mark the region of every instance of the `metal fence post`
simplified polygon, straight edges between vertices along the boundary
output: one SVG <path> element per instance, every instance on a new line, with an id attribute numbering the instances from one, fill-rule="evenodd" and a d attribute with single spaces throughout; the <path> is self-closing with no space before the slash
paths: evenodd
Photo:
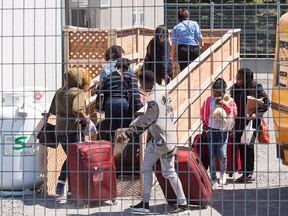
<path id="1" fill-rule="evenodd" d="M 214 28 L 214 2 L 211 2 L 210 7 L 210 30 L 213 30 Z"/>

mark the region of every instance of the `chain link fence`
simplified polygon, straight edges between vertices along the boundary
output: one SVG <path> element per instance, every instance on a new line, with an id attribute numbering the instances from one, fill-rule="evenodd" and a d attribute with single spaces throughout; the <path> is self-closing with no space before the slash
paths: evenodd
<path id="1" fill-rule="evenodd" d="M 203 132 L 200 118 L 202 106 L 206 98 L 212 94 L 211 88 L 216 77 L 222 77 L 230 87 L 234 83 L 241 59 L 250 58 L 252 64 L 257 64 L 257 59 L 274 58 L 275 51 L 277 19 L 288 11 L 288 4 L 276 3 L 250 4 L 233 4 L 229 3 L 217 4 L 173 4 L 158 0 L 59 0 L 51 1 L 43 0 L 7 1 L 3 0 L 0 4 L 0 136 L 1 151 L 0 158 L 0 215 L 133 215 L 138 213 L 131 212 L 130 205 L 136 205 L 141 201 L 145 188 L 141 166 L 148 140 L 155 143 L 146 133 L 127 143 L 131 150 L 122 152 L 122 145 L 127 141 L 120 137 L 116 144 L 111 137 L 115 131 L 106 128 L 92 138 L 88 131 L 84 137 L 86 145 L 75 139 L 65 145 L 58 145 L 58 142 L 52 143 L 56 148 L 47 147 L 48 142 L 40 144 L 37 135 L 46 120 L 53 125 L 59 116 L 70 120 L 76 116 L 80 118 L 80 112 L 73 114 L 59 110 L 49 120 L 45 118 L 54 94 L 62 87 L 64 105 L 72 102 L 64 98 L 72 92 L 65 86 L 68 78 L 66 71 L 70 69 L 83 78 L 86 70 L 77 70 L 84 67 L 88 72 L 89 89 L 85 94 L 86 113 L 98 128 L 107 123 L 103 112 L 96 112 L 96 93 L 100 72 L 107 60 L 105 51 L 112 45 L 120 45 L 125 51 L 125 56 L 132 60 L 131 67 L 138 78 L 149 41 L 155 36 L 154 28 L 163 22 L 170 30 L 178 23 L 177 12 L 180 7 L 187 7 L 191 14 L 190 19 L 197 21 L 202 30 L 204 44 L 201 56 L 182 71 L 175 67 L 172 81 L 160 90 L 169 92 L 174 113 L 171 118 L 176 129 L 172 131 L 179 151 L 175 165 L 176 172 L 181 178 L 188 202 L 189 208 L 173 215 L 288 215 L 288 166 L 284 166 L 278 157 L 285 158 L 284 151 L 276 146 L 276 137 L 281 129 L 274 129 L 274 123 L 287 119 L 286 114 L 273 119 L 271 108 L 264 115 L 270 136 L 270 144 L 260 144 L 257 140 L 253 148 L 255 157 L 253 179 L 251 175 L 248 182 L 236 182 L 244 174 L 234 159 L 239 157 L 239 145 L 248 150 L 251 146 L 235 142 L 234 133 L 230 133 L 228 152 L 230 158 L 227 167 L 227 184 L 221 184 L 212 192 L 210 171 L 199 165 L 197 171 L 192 171 L 187 168 L 193 162 L 200 164 L 199 159 L 191 148 L 195 137 Z M 174 195 L 169 198 L 173 189 L 163 177 L 160 165 L 155 163 L 152 189 L 151 190 L 149 215 L 166 215 L 174 209 L 177 200 Z M 273 74 L 259 74 L 255 72 L 254 77 L 261 85 L 271 99 Z M 279 81 L 282 86 L 287 87 L 286 55 L 287 43 L 284 38 L 281 51 L 283 56 Z M 64 176 L 71 175 L 73 188 L 70 192 L 67 179 L 59 179 L 61 169 Z M 185 171 L 181 170 L 183 163 L 180 156 L 181 151 L 186 153 Z M 90 141 L 103 136 L 112 143 L 97 141 L 96 145 Z M 115 110 L 111 105 L 111 115 L 124 112 L 124 107 Z M 78 127 L 71 130 L 78 139 L 79 130 L 85 130 Z M 67 145 L 71 148 L 69 161 L 70 165 L 63 165 L 69 154 Z M 286 89 L 282 89 L 282 101 L 286 99 Z M 274 103 L 276 110 L 287 109 Z M 199 143 L 201 155 L 201 145 L 206 143 L 201 137 Z M 120 90 L 114 91 L 110 89 L 109 94 L 124 92 Z M 206 190 L 211 197 L 201 197 Z M 160 103 L 169 106 L 165 97 Z M 143 98 L 149 97 L 149 93 L 143 91 Z M 160 147 L 164 140 L 156 140 Z M 119 119 L 110 116 L 111 122 Z M 208 163 L 208 155 L 202 161 Z M 116 162 L 115 150 L 119 151 Z M 129 101 L 121 95 L 116 97 Z M 76 90 L 82 96 L 83 92 Z M 79 149 L 74 142 L 79 143 Z"/>
<path id="2" fill-rule="evenodd" d="M 213 2 L 210 4 L 165 4 L 165 24 L 171 29 L 177 22 L 177 14 L 178 8 L 185 7 L 189 8 L 191 19 L 197 21 L 202 29 L 230 29 L 241 28 L 241 57 L 256 58 L 273 58 L 275 53 L 275 42 L 277 19 L 282 15 L 287 12 L 288 8 L 287 4 L 274 3 L 256 4 L 214 4 Z"/>

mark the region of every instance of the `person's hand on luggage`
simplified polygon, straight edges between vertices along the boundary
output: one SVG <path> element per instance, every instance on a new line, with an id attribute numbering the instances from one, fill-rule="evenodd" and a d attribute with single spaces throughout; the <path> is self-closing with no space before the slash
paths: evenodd
<path id="1" fill-rule="evenodd" d="M 89 116 L 85 115 L 84 116 L 84 117 L 81 121 L 81 123 L 85 125 L 89 124 L 90 120 Z"/>
<path id="2" fill-rule="evenodd" d="M 88 124 L 86 124 L 85 134 L 86 133 L 87 134 L 91 133 L 92 134 L 98 134 L 97 128 L 96 127 L 94 123 L 93 123 L 90 119 Z"/>
<path id="3" fill-rule="evenodd" d="M 130 128 L 126 130 L 123 130 L 122 134 L 121 132 L 122 139 L 126 141 L 130 139 L 132 137 L 133 133 L 132 129 Z"/>

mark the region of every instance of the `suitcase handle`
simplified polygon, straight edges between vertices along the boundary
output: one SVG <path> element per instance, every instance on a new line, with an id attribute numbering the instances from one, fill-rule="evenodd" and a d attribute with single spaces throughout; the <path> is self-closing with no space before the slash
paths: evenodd
<path id="1" fill-rule="evenodd" d="M 82 127 L 80 123 L 77 125 L 79 125 L 78 129 L 79 127 L 79 140 L 80 138 L 79 143 L 83 143 L 82 140 L 82 135 L 81 130 L 82 132 Z M 86 142 L 91 143 L 92 142 L 91 133 L 89 130 L 88 135 L 88 141 Z"/>
<path id="2" fill-rule="evenodd" d="M 84 143 L 82 142 L 82 138 L 81 127 L 82 127 L 80 123 L 78 124 L 79 126 L 79 143 Z"/>

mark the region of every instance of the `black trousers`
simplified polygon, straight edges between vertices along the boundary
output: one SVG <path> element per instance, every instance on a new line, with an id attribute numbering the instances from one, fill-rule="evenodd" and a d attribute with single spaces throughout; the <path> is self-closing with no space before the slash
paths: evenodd
<path id="1" fill-rule="evenodd" d="M 61 143 L 63 149 L 67 156 L 68 157 L 67 153 L 68 151 L 68 145 L 71 144 L 79 142 L 78 133 L 72 133 L 74 134 L 70 134 L 59 136 L 58 137 L 57 141 Z M 68 191 L 71 191 L 71 187 L 69 175 L 68 160 L 69 159 L 66 159 L 63 164 L 61 170 L 60 177 L 59 175 L 58 180 L 64 181 L 65 182 L 67 178 L 68 180 Z M 84 141 L 84 134 L 82 134 L 82 141 Z"/>
<path id="2" fill-rule="evenodd" d="M 183 70 L 192 62 L 200 55 L 200 50 L 198 44 L 197 46 L 187 45 L 183 45 L 179 44 L 178 47 L 178 60 L 181 72 Z"/>
<path id="3" fill-rule="evenodd" d="M 254 171 L 254 164 L 255 160 L 254 149 L 254 145 L 256 138 L 257 132 L 254 132 L 253 136 L 249 145 L 241 143 L 241 137 L 243 133 L 244 132 L 236 132 L 235 142 L 238 144 L 240 152 L 241 164 L 241 168 L 244 174 L 246 174 L 246 176 L 253 173 Z"/>

